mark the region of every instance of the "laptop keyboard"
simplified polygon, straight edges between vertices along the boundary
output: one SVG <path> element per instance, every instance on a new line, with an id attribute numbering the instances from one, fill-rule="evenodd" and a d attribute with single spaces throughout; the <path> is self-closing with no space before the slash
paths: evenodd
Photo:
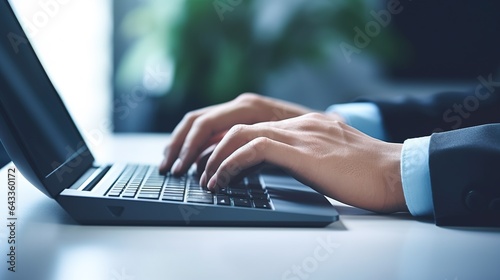
<path id="1" fill-rule="evenodd" d="M 200 186 L 195 175 L 186 175 L 179 177 L 174 176 L 170 174 L 164 175 L 159 175 L 157 167 L 144 165 L 127 165 L 120 176 L 107 192 L 105 196 L 114 197 L 119 197 L 133 199 L 141 199 L 162 201 L 169 202 L 179 202 L 201 204 L 209 204 L 230 207 L 240 207 L 266 209 L 272 209 L 272 203 L 269 195 L 266 189 L 262 184 L 258 174 L 253 174 L 243 178 L 240 182 L 234 183 L 230 183 L 228 187 L 220 188 L 217 193 L 213 193 L 206 188 Z"/>

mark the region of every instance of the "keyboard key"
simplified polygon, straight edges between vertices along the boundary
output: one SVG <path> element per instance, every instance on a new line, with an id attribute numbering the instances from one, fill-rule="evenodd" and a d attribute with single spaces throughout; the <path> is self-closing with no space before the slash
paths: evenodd
<path id="1" fill-rule="evenodd" d="M 124 189 L 119 188 L 121 189 L 112 188 L 109 192 L 110 193 L 119 193 Z"/>
<path id="2" fill-rule="evenodd" d="M 143 186 L 142 189 L 151 190 L 161 190 L 161 186 Z"/>
<path id="3" fill-rule="evenodd" d="M 245 189 L 235 189 L 231 188 L 231 192 L 230 190 L 231 196 L 244 197 L 249 197 L 248 191 Z"/>
<path id="4" fill-rule="evenodd" d="M 197 203 L 212 204 L 213 204 L 213 198 L 211 197 L 207 197 L 196 196 L 192 197 L 188 197 L 187 199 L 187 202 Z"/>
<path id="5" fill-rule="evenodd" d="M 138 196 L 138 198 L 143 199 L 158 199 L 159 197 L 159 193 L 143 193 L 141 192 Z"/>
<path id="6" fill-rule="evenodd" d="M 179 186 L 169 185 L 165 185 L 165 189 L 180 189 L 184 190 L 185 189 L 184 186 Z"/>
<path id="7" fill-rule="evenodd" d="M 135 192 L 124 192 L 122 196 L 122 197 L 129 198 L 133 198 L 135 196 Z"/>
<path id="8" fill-rule="evenodd" d="M 162 200 L 169 201 L 181 201 L 179 202 L 183 201 L 183 196 L 175 195 L 164 194 L 162 197 Z"/>
<path id="9" fill-rule="evenodd" d="M 188 195 L 211 195 L 213 194 L 209 191 L 201 190 L 188 190 Z"/>
<path id="10" fill-rule="evenodd" d="M 198 189 L 196 188 L 201 188 L 201 187 L 198 182 L 194 181 L 196 180 L 191 180 L 189 185 L 187 186 L 190 188 L 194 188 Z"/>
<path id="11" fill-rule="evenodd" d="M 245 189 L 247 188 L 244 181 L 240 180 L 236 182 L 231 182 L 227 185 L 231 187 L 229 188 L 236 189 Z"/>
<path id="12" fill-rule="evenodd" d="M 186 182 L 186 179 L 181 177 L 175 177 L 173 176 L 168 178 L 168 184 L 171 185 L 180 185 L 184 186 Z"/>
<path id="13" fill-rule="evenodd" d="M 145 182 L 144 185 L 144 187 L 156 187 L 161 188 L 163 184 L 163 182 L 154 183 L 150 182 Z"/>
<path id="14" fill-rule="evenodd" d="M 189 198 L 193 197 L 206 198 L 212 199 L 213 197 L 213 195 L 212 194 L 208 194 L 194 193 L 195 194 L 191 193 L 188 193 L 187 197 Z"/>
<path id="15" fill-rule="evenodd" d="M 115 197 L 119 197 L 120 193 L 121 192 L 112 192 L 112 191 L 108 193 L 108 196 Z"/>
<path id="16" fill-rule="evenodd" d="M 246 186 L 250 189 L 253 190 L 262 190 L 263 188 L 263 186 L 259 183 L 250 183 Z"/>
<path id="17" fill-rule="evenodd" d="M 246 178 L 247 184 L 247 188 L 254 190 L 262 190 L 263 188 L 262 184 L 261 183 L 259 175 L 255 174 L 251 174 Z"/>
<path id="18" fill-rule="evenodd" d="M 217 205 L 224 205 L 229 206 L 231 205 L 229 197 L 226 195 L 218 195 L 216 196 L 217 200 Z"/>
<path id="19" fill-rule="evenodd" d="M 250 191 L 252 195 L 263 195 L 267 194 L 267 190 L 263 189 L 257 190 L 253 189 Z"/>
<path id="20" fill-rule="evenodd" d="M 221 187 L 223 188 L 219 188 L 217 192 L 219 194 L 223 194 L 228 195 L 229 193 L 229 189 L 225 187 Z"/>
<path id="21" fill-rule="evenodd" d="M 138 196 L 140 199 L 141 197 L 142 196 L 159 196 L 160 193 L 158 192 L 140 192 Z"/>
<path id="22" fill-rule="evenodd" d="M 252 194 L 252 199 L 255 201 L 259 200 L 262 201 L 269 201 L 270 198 L 268 194 L 258 194 L 256 195 Z"/>
<path id="23" fill-rule="evenodd" d="M 254 200 L 254 204 L 256 208 L 267 209 L 271 209 L 271 208 L 270 204 L 266 201 L 258 200 Z"/>
<path id="24" fill-rule="evenodd" d="M 246 176 L 247 183 L 250 184 L 254 184 L 252 183 L 258 184 L 256 183 L 260 184 L 260 176 L 257 174 L 250 174 Z"/>
<path id="25" fill-rule="evenodd" d="M 184 194 L 184 190 L 182 189 L 165 189 L 163 192 L 163 193 L 174 194 L 182 195 Z"/>
<path id="26" fill-rule="evenodd" d="M 245 198 L 233 198 L 233 201 L 235 206 L 244 207 L 251 207 L 251 204 L 249 199 Z"/>

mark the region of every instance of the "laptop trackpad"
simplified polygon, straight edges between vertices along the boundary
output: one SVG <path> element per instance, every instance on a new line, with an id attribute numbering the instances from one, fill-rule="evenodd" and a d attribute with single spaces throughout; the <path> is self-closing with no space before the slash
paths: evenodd
<path id="1" fill-rule="evenodd" d="M 270 175 L 262 174 L 263 180 L 277 210 L 283 210 L 302 209 L 299 211 L 303 211 L 308 208 L 313 209 L 324 208 L 331 209 L 331 203 L 326 198 L 309 187 L 301 183 L 289 176 Z"/>

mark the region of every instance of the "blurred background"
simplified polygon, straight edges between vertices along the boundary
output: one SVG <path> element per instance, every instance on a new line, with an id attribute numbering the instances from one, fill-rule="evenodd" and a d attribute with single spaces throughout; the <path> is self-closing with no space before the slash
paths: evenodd
<path id="1" fill-rule="evenodd" d="M 41 60 L 85 137 L 95 143 L 101 135 L 112 132 L 170 132 L 186 112 L 193 109 L 230 100 L 244 92 L 254 92 L 299 103 L 322 111 L 334 103 L 347 102 L 361 96 L 407 94 L 430 94 L 443 90 L 465 90 L 478 83 L 477 77 L 497 73 L 500 62 L 500 2 L 492 0 L 461 1 L 401 0 L 121 0 L 60 0 L 11 1 Z M 0 162 L 7 159 L 0 151 Z"/>

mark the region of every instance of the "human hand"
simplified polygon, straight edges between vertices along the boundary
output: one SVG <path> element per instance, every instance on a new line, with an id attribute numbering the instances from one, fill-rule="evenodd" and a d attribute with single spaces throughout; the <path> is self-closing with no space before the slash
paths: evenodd
<path id="1" fill-rule="evenodd" d="M 237 124 L 253 124 L 262 122 L 282 120 L 302 115 L 313 111 L 312 110 L 290 103 L 249 93 L 241 95 L 235 99 L 226 103 L 216 105 L 193 111 L 185 115 L 183 119 L 177 126 L 173 132 L 170 143 L 166 147 L 164 153 L 165 157 L 160 166 L 160 172 L 165 173 L 170 170 L 177 175 L 184 173 L 203 154 L 206 149 L 220 141 L 227 131 Z"/>
<path id="2" fill-rule="evenodd" d="M 384 142 L 370 137 L 351 127 L 324 114 L 312 113 L 275 122 L 263 122 L 252 125 L 235 125 L 226 133 L 209 158 L 205 170 L 200 179 L 200 185 L 206 185 L 212 190 L 225 185 L 235 176 L 242 171 L 263 162 L 270 163 L 280 166 L 301 182 L 332 198 L 354 206 L 378 212 L 386 212 L 407 211 L 401 184 L 400 169 L 400 158 L 402 145 Z"/>

